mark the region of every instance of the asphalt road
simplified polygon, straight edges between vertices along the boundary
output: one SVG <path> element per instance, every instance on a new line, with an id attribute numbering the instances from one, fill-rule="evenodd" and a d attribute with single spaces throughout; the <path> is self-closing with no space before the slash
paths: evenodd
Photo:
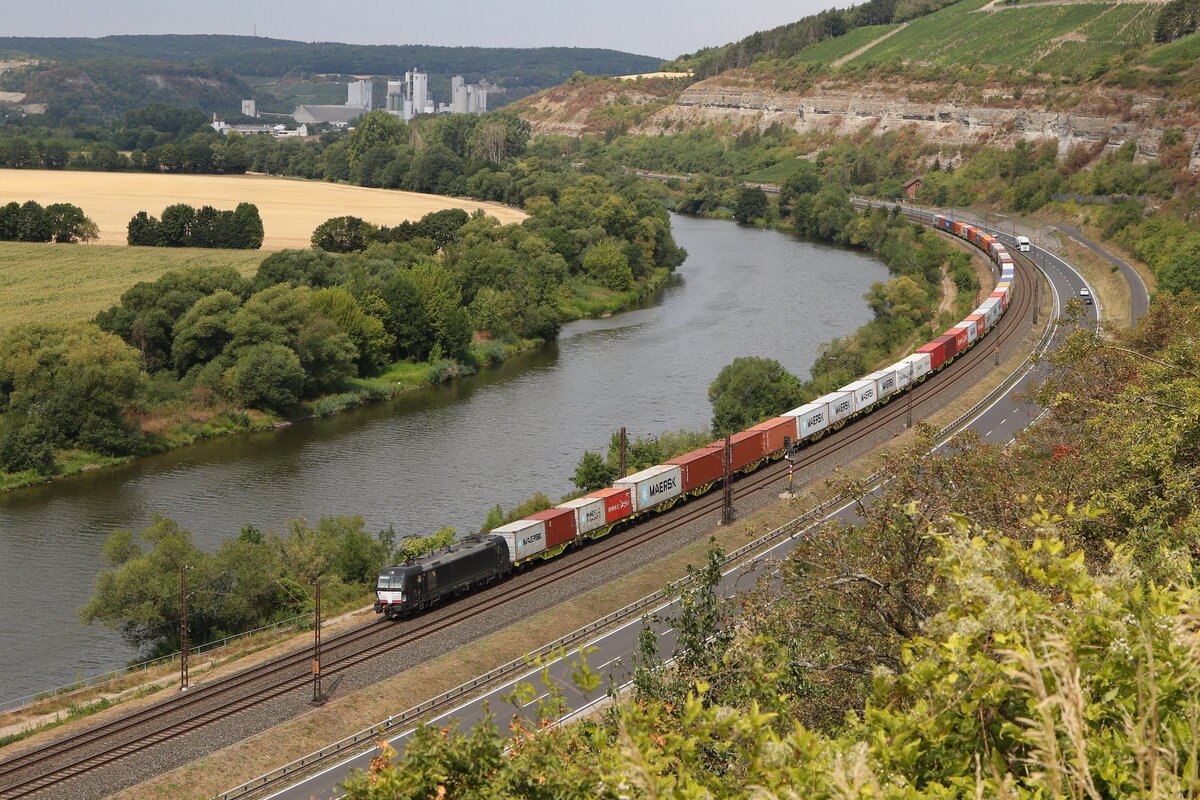
<path id="1" fill-rule="evenodd" d="M 489 708 L 502 725 L 514 713 L 532 716 L 540 703 L 557 690 L 576 716 L 608 698 L 608 688 L 625 686 L 632 673 L 631 655 L 638 652 L 639 633 L 645 622 L 640 618 L 597 638 L 586 646 L 586 660 L 590 669 L 604 678 L 601 686 L 591 691 L 581 691 L 571 678 L 581 657 L 578 651 L 548 665 L 549 686 L 542 683 L 542 666 L 532 670 L 493 691 L 431 720 L 429 724 L 440 727 L 455 724 L 463 731 L 483 720 Z M 1027 394 L 1031 384 L 1039 379 L 1042 367 L 1036 367 L 967 425 L 978 432 L 984 441 L 1000 444 L 1008 442 L 1041 412 L 1035 404 L 1017 398 Z M 365 770 L 376 750 L 339 762 L 290 787 L 269 796 L 281 800 L 300 800 L 338 798 L 337 786 L 354 770 Z M 1087 286 L 1085 279 L 1062 259 L 1038 247 L 1026 255 L 1045 269 L 1057 314 L 1061 314 L 1068 299 L 1079 297 L 1079 290 Z M 728 595 L 753 586 L 769 563 L 786 555 L 794 541 L 786 538 L 747 567 L 742 565 L 726 573 L 720 590 Z M 676 614 L 676 601 L 664 604 L 649 615 L 657 637 L 660 655 L 668 659 L 676 647 L 676 631 L 665 620 Z M 854 522 L 854 504 L 848 503 L 830 513 L 829 517 Z M 518 683 L 534 688 L 528 699 L 513 700 Z M 399 752 L 413 731 L 407 731 L 389 740 Z M 1084 306 L 1094 325 L 1099 317 L 1099 307 Z M 991 230 L 1011 245 L 1009 234 Z M 804 535 L 801 530 L 792 538 Z"/>
<path id="2" fill-rule="evenodd" d="M 1077 226 L 1066 224 L 1057 224 L 1049 226 L 1058 230 L 1087 247 L 1095 253 L 1116 266 L 1129 285 L 1131 294 L 1130 307 L 1130 324 L 1134 324 L 1143 315 L 1148 311 L 1149 299 L 1149 292 L 1139 273 L 1125 261 L 1084 236 Z"/>

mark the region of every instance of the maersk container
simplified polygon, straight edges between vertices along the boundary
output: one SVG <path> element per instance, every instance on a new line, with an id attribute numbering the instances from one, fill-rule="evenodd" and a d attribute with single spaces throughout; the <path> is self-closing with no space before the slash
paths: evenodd
<path id="1" fill-rule="evenodd" d="M 614 481 L 614 488 L 625 488 L 630 490 L 635 513 L 641 512 L 679 495 L 682 491 L 681 486 L 680 469 L 678 465 L 656 465 L 629 476 Z"/>
<path id="2" fill-rule="evenodd" d="M 981 337 L 985 335 L 989 327 L 985 316 L 976 309 L 976 312 L 966 317 L 966 321 L 974 323 L 976 327 L 978 335 Z"/>
<path id="3" fill-rule="evenodd" d="M 731 459 L 730 470 L 738 470 L 760 459 L 767 453 L 765 440 L 762 432 L 751 429 L 734 434 L 730 438 Z M 724 440 L 714 443 L 711 447 L 723 452 L 724 446 Z"/>
<path id="4" fill-rule="evenodd" d="M 966 340 L 959 349 L 960 350 L 973 343 L 977 340 L 979 334 L 978 329 L 974 322 L 965 319 L 947 333 L 962 331 L 966 333 Z"/>
<path id="5" fill-rule="evenodd" d="M 864 380 L 872 380 L 876 382 L 878 397 L 881 399 L 899 390 L 900 386 L 898 382 L 894 367 L 889 368 L 877 371 L 865 376 Z"/>
<path id="6" fill-rule="evenodd" d="M 634 513 L 632 494 L 628 488 L 610 487 L 585 495 L 589 498 L 599 498 L 604 502 L 605 516 L 605 524 L 611 524 L 627 517 Z"/>
<path id="7" fill-rule="evenodd" d="M 493 529 L 490 533 L 504 537 L 512 563 L 516 564 L 539 554 L 547 548 L 545 528 L 545 522 L 539 519 L 526 518 Z"/>
<path id="8" fill-rule="evenodd" d="M 556 508 L 568 510 L 574 514 L 577 534 L 582 535 L 605 525 L 606 519 L 604 502 L 602 498 L 589 496 L 584 496 L 559 504 Z"/>
<path id="9" fill-rule="evenodd" d="M 805 439 L 826 429 L 829 424 L 827 403 L 812 402 L 787 412 L 783 416 L 795 418 L 797 427 L 797 434 L 800 439 Z"/>
<path id="10" fill-rule="evenodd" d="M 764 454 L 770 454 L 781 450 L 785 447 L 784 436 L 788 437 L 794 442 L 796 438 L 795 422 L 792 417 L 781 416 L 751 427 L 747 430 L 760 432 L 764 439 Z"/>
<path id="11" fill-rule="evenodd" d="M 861 411 L 870 407 L 876 403 L 878 399 L 878 391 L 874 380 L 866 378 L 854 382 L 842 388 L 853 393 L 855 404 L 855 411 Z"/>
<path id="12" fill-rule="evenodd" d="M 682 491 L 687 492 L 697 487 L 722 478 L 724 474 L 723 454 L 721 450 L 707 446 L 669 460 L 665 463 L 669 465 L 676 465 L 680 467 Z"/>
<path id="13" fill-rule="evenodd" d="M 546 548 L 553 548 L 576 537 L 576 523 L 575 514 L 569 509 L 550 508 L 531 515 L 527 518 L 540 520 L 545 524 Z"/>
<path id="14" fill-rule="evenodd" d="M 853 414 L 855 410 L 853 393 L 843 388 L 820 397 L 814 402 L 825 403 L 828 407 L 830 425 L 841 422 Z"/>

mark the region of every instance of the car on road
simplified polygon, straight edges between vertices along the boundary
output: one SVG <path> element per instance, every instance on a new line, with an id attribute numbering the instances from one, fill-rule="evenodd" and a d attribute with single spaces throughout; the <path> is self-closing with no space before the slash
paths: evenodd
<path id="1" fill-rule="evenodd" d="M 1093 299 L 1091 295 L 1090 290 L 1086 287 L 1079 289 L 1079 296 L 1084 304 L 1091 305 L 1093 304 Z"/>

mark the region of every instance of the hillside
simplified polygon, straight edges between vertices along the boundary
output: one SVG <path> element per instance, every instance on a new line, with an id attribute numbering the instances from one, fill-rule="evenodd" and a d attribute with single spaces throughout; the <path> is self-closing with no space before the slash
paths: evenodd
<path id="1" fill-rule="evenodd" d="M 1162 46 L 1152 41 L 1162 3 L 1124 2 L 1038 2 L 1007 5 L 990 0 L 964 0 L 902 23 L 857 26 L 785 56 L 782 48 L 757 53 L 748 63 L 693 82 L 653 88 L 648 84 L 568 84 L 535 96 L 515 106 L 538 133 L 621 133 L 658 135 L 713 125 L 727 131 L 764 130 L 774 123 L 803 134 L 850 135 L 867 128 L 877 135 L 908 128 L 927 136 L 933 144 L 952 147 L 988 143 L 1010 148 L 1017 140 L 1057 140 L 1063 155 L 1074 145 L 1103 143 L 1111 149 L 1133 140 L 1141 157 L 1154 158 L 1165 130 L 1184 128 L 1186 142 L 1195 145 L 1200 129 L 1198 106 L 1200 33 Z M 677 63 L 712 64 L 713 53 Z M 1200 168 L 1200 147 L 1192 150 L 1191 170 Z"/>
<path id="2" fill-rule="evenodd" d="M 209 111 L 237 111 L 240 98 L 253 96 L 243 83 L 227 97 L 219 98 L 181 91 L 172 100 L 153 90 L 130 92 L 129 98 L 110 102 L 108 97 L 123 94 L 118 76 L 108 74 L 108 65 L 156 63 L 171 65 L 176 74 L 188 72 L 205 77 L 220 75 L 219 82 L 234 85 L 240 76 L 308 81 L 320 75 L 355 75 L 398 76 L 415 66 L 430 74 L 430 90 L 445 97 L 451 76 L 461 74 L 470 82 L 486 81 L 492 88 L 492 108 L 565 81 L 577 71 L 593 74 L 628 74 L 658 69 L 662 59 L 605 49 L 552 47 L 523 49 L 515 48 L 445 47 L 413 45 L 361 45 L 325 42 L 311 43 L 246 36 L 190 35 L 159 35 L 88 38 L 0 37 L 0 57 L 38 59 L 46 63 L 5 76 L 4 90 L 29 93 L 26 102 L 50 104 L 51 110 L 75 103 L 99 105 L 105 113 L 116 113 L 157 99 Z M 38 74 L 57 69 L 83 70 L 94 85 L 83 86 L 77 73 L 51 75 L 45 85 L 27 86 Z M 272 94 L 265 92 L 255 95 L 276 110 L 291 111 L 271 103 Z M 62 84 L 60 93 L 48 88 Z M 344 102 L 344 88 L 338 101 Z"/>

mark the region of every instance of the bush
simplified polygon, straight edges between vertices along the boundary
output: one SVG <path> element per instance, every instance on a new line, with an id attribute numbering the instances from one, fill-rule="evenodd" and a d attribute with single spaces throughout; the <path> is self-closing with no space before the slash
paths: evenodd
<path id="1" fill-rule="evenodd" d="M 238 353 L 235 365 L 226 372 L 225 379 L 226 390 L 233 401 L 245 406 L 270 410 L 283 411 L 295 406 L 301 395 L 306 377 L 298 356 L 293 350 L 279 344 L 265 343 L 246 347 Z"/>

